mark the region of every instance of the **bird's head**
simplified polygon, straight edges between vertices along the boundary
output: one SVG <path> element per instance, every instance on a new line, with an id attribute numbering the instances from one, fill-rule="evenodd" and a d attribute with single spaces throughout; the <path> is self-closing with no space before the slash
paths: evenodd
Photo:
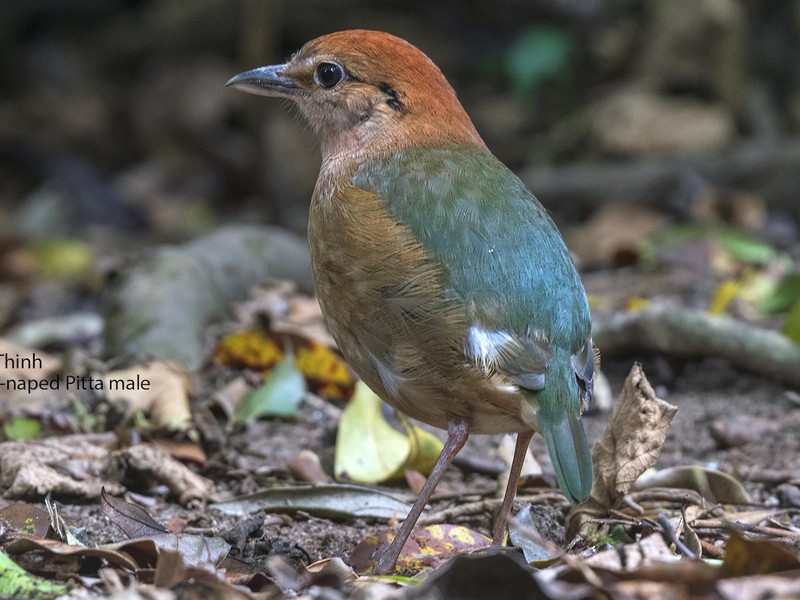
<path id="1" fill-rule="evenodd" d="M 441 71 L 425 54 L 406 41 L 383 32 L 360 30 L 350 30 L 325 35 L 308 42 L 284 64 L 261 67 L 234 76 L 226 85 L 256 94 L 285 98 L 292 100 L 320 139 L 323 157 L 376 155 L 416 145 L 437 146 L 459 144 L 484 147 L 483 142 Z"/>

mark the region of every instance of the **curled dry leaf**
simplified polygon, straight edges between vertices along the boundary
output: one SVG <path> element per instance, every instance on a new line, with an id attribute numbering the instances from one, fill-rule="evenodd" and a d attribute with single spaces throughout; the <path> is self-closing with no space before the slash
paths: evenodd
<path id="1" fill-rule="evenodd" d="M 214 490 L 213 483 L 197 474 L 181 463 L 174 459 L 165 451 L 153 444 L 140 444 L 115 452 L 115 457 L 122 467 L 150 477 L 167 486 L 172 494 L 178 497 L 180 503 L 186 505 L 195 501 L 204 501 Z"/>
<path id="2" fill-rule="evenodd" d="M 671 421 L 678 408 L 658 398 L 640 366 L 637 362 L 632 368 L 626 380 L 619 400 L 614 407 L 609 424 L 593 448 L 594 482 L 590 498 L 572 509 L 567 517 L 568 534 L 572 536 L 582 531 L 589 519 L 603 515 L 630 490 L 632 485 L 643 472 L 654 465 L 664 442 Z"/>
<path id="3" fill-rule="evenodd" d="M 315 484 L 322 484 L 329 483 L 331 479 L 329 475 L 323 469 L 319 456 L 309 449 L 302 449 L 298 454 L 287 462 L 287 467 L 294 477 L 299 481 Z"/>
<path id="4" fill-rule="evenodd" d="M 229 578 L 224 578 L 204 564 L 195 565 L 187 562 L 181 551 L 177 551 L 159 548 L 157 565 L 156 563 L 153 585 L 159 589 L 179 589 L 188 597 L 223 598 L 227 600 L 247 600 L 254 597 L 245 590 L 234 585 Z M 147 597 L 147 594 L 140 592 L 139 598 Z"/>
<path id="5" fill-rule="evenodd" d="M 726 549 L 725 560 L 721 568 L 722 577 L 740 577 L 785 572 L 800 573 L 800 552 L 788 545 L 764 540 L 747 539 L 734 529 L 731 534 Z"/>
<path id="6" fill-rule="evenodd" d="M 112 548 L 108 546 L 91 548 L 82 546 L 74 546 L 60 541 L 48 539 L 40 539 L 28 537 L 21 537 L 12 541 L 4 548 L 9 555 L 19 555 L 33 551 L 42 551 L 48 554 L 59 556 L 93 557 L 98 558 L 113 566 L 129 571 L 136 571 L 142 564 L 136 561 L 133 555 L 120 548 Z"/>
<path id="7" fill-rule="evenodd" d="M 729 474 L 712 469 L 708 469 L 701 466 L 679 466 L 645 473 L 634 483 L 633 490 L 641 490 L 660 487 L 693 489 L 699 493 L 707 500 L 712 503 L 739 504 L 748 504 L 753 501 L 741 483 Z"/>
<path id="8" fill-rule="evenodd" d="M 585 564 L 592 568 L 603 569 L 612 572 L 620 572 L 639 569 L 651 565 L 655 562 L 671 562 L 675 560 L 675 556 L 660 534 L 651 534 L 635 542 L 624 545 L 624 557 L 617 548 L 608 548 L 586 559 Z"/>

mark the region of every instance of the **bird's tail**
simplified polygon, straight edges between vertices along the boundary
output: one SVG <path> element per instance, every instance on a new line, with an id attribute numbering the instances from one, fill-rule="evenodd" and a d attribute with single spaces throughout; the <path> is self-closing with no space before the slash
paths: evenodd
<path id="1" fill-rule="evenodd" d="M 581 502 L 587 499 L 591 491 L 593 473 L 591 452 L 579 413 L 562 409 L 559 415 L 541 415 L 539 420 L 540 432 L 544 437 L 560 488 L 571 503 Z"/>

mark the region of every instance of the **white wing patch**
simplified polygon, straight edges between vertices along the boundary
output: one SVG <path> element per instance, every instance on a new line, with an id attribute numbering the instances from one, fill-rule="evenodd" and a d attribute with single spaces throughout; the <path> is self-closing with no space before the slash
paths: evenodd
<path id="1" fill-rule="evenodd" d="M 544 389 L 547 369 L 552 358 L 552 350 L 543 332 L 529 330 L 523 336 L 513 334 L 503 330 L 490 330 L 473 324 L 468 330 L 464 345 L 466 356 L 491 376 L 502 376 L 504 383 L 532 390 Z"/>
<path id="2" fill-rule="evenodd" d="M 500 361 L 502 356 L 519 347 L 518 341 L 510 334 L 504 331 L 494 330 L 488 330 L 473 324 L 468 330 L 465 342 L 465 354 L 485 370 L 492 370 Z"/>

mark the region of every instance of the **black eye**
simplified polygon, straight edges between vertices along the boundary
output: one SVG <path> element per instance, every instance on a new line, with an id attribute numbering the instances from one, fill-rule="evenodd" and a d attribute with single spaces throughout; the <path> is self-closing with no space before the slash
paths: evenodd
<path id="1" fill-rule="evenodd" d="M 317 84 L 324 88 L 328 89 L 332 88 L 336 85 L 343 79 L 345 75 L 343 67 L 337 63 L 329 62 L 322 62 L 317 67 L 314 74 L 314 79 Z"/>

